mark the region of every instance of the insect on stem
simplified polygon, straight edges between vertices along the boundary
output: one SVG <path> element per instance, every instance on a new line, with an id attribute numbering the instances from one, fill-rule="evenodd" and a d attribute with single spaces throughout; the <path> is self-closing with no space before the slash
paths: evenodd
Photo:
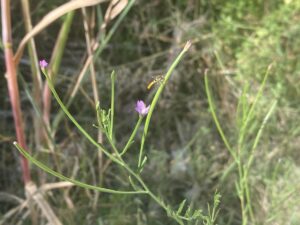
<path id="1" fill-rule="evenodd" d="M 160 83 L 163 81 L 164 77 L 163 75 L 159 75 L 155 77 L 154 78 L 152 81 L 151 80 L 147 86 L 147 90 L 150 90 L 155 84 Z"/>

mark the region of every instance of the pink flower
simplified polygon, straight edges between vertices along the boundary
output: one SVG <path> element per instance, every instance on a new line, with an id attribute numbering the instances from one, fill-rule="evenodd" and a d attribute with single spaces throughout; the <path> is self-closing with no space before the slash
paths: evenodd
<path id="1" fill-rule="evenodd" d="M 43 59 L 39 61 L 39 66 L 40 64 L 41 69 L 45 69 L 48 65 L 47 61 L 44 59 Z"/>
<path id="2" fill-rule="evenodd" d="M 144 116 L 147 115 L 148 111 L 149 111 L 150 105 L 146 107 L 145 103 L 141 100 L 138 100 L 136 104 L 135 110 L 139 113 L 140 116 Z"/>

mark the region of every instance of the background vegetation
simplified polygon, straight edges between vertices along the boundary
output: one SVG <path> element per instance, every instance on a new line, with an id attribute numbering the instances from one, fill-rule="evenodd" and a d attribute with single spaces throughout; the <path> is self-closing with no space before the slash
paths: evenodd
<path id="1" fill-rule="evenodd" d="M 145 89 L 153 76 L 165 73 L 187 40 L 192 40 L 193 45 L 174 72 L 153 115 L 145 149 L 148 159 L 142 175 L 153 191 L 175 207 L 184 199 L 207 212 L 207 203 L 212 204 L 216 189 L 222 195 L 217 221 L 219 225 L 235 225 L 244 224 L 238 189 L 240 180 L 237 167 L 216 126 L 205 90 L 204 75 L 206 69 L 215 110 L 228 141 L 234 150 L 241 151 L 240 158 L 243 163 L 253 156 L 253 160 L 247 178 L 251 199 L 252 214 L 246 224 L 293 225 L 300 224 L 300 159 L 299 155 L 300 133 L 300 60 L 300 2 L 295 0 L 210 0 L 149 0 L 136 1 L 114 33 L 101 54 L 95 58 L 94 62 L 101 105 L 107 109 L 110 105 L 110 75 L 112 70 L 116 71 L 115 116 L 115 138 L 121 147 L 125 144 L 137 119 L 137 114 L 134 110 L 136 100 L 142 99 L 149 103 L 155 91 Z M 99 154 L 79 133 L 65 116 L 55 125 L 59 112 L 58 104 L 52 101 L 50 125 L 54 138 L 46 146 L 39 141 L 33 124 L 38 115 L 33 106 L 29 94 L 33 86 L 29 57 L 26 52 L 18 69 L 21 100 L 28 146 L 34 156 L 52 168 L 82 181 L 111 188 L 128 187 L 127 175 L 111 163 L 104 169 L 99 163 Z M 155 202 L 148 198 L 139 196 L 102 194 L 77 187 L 67 187 L 47 191 L 44 195 L 62 224 L 175 224 Z M 25 198 L 18 158 L 19 154 L 12 144 L 15 139 L 12 114 L 7 93 L 6 82 L 3 75 L 0 82 L 0 113 L 1 117 L 0 138 L 1 154 L 0 173 L 0 219 L 6 218 L 7 212 L 20 204 Z M 81 10 L 76 10 L 64 50 L 62 61 L 56 76 L 56 88 L 66 103 L 69 99 L 78 75 L 87 56 L 87 50 Z M 93 136 L 97 136 L 97 131 L 92 125 L 96 123 L 92 81 L 87 77 L 82 82 L 78 93 L 70 106 L 70 111 Z M 51 58 L 58 33 L 64 18 L 54 23 L 35 37 L 39 58 Z M 20 3 L 11 1 L 14 49 L 25 34 Z M 241 143 L 241 122 L 244 118 L 241 108 L 251 107 L 270 65 L 272 65 L 262 95 L 258 101 Z M 31 2 L 31 14 L 34 25 L 49 11 L 65 2 L 61 0 Z M 33 220 L 40 224 L 47 224 L 42 216 L 33 217 L 27 214 L 28 209 L 24 208 L 7 217 L 4 224 L 33 224 Z M 31 166 L 32 179 L 39 185 L 56 182 L 57 178 L 44 173 L 37 166 Z M 90 18 L 93 14 L 96 22 L 91 33 L 96 33 L 101 25 L 101 13 L 105 14 L 108 2 L 87 11 Z M 138 155 L 138 146 L 133 146 L 128 153 L 128 160 L 135 166 Z M 263 123 L 264 125 L 258 144 L 252 153 L 252 146 Z M 115 18 L 106 27 L 108 33 L 116 22 Z M 135 141 L 140 143 L 142 132 L 142 127 Z M 5 65 L 1 59 L 1 73 L 5 72 Z M 270 111 L 271 104 L 275 101 L 277 106 Z"/>

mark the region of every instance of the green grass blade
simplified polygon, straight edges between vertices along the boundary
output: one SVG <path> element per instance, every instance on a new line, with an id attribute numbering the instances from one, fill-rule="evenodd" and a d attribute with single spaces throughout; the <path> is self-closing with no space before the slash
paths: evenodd
<path id="1" fill-rule="evenodd" d="M 262 123 L 255 138 L 253 145 L 251 149 L 250 157 L 249 158 L 246 171 L 249 171 L 251 165 L 254 158 L 254 152 L 257 147 L 258 144 L 262 134 L 265 126 L 268 121 L 269 120 L 277 105 L 277 100 L 275 100 L 272 104 L 265 117 L 264 118 Z"/>
<path id="2" fill-rule="evenodd" d="M 236 163 L 238 160 L 235 153 L 229 143 L 225 135 L 218 119 L 216 114 L 215 109 L 212 98 L 209 87 L 208 75 L 206 73 L 205 76 L 205 85 L 206 93 L 208 98 L 209 108 L 213 117 L 213 119 L 215 123 L 219 133 L 226 147 L 234 159 Z"/>
<path id="3" fill-rule="evenodd" d="M 267 70 L 264 77 L 258 92 L 252 105 L 249 110 L 245 119 L 242 126 L 239 139 L 239 145 L 240 147 L 243 143 L 245 136 L 245 135 L 248 125 L 252 118 L 254 111 L 255 108 L 258 102 L 258 101 L 262 95 L 267 79 L 270 73 L 269 73 L 271 69 L 271 65 L 270 65 Z"/>

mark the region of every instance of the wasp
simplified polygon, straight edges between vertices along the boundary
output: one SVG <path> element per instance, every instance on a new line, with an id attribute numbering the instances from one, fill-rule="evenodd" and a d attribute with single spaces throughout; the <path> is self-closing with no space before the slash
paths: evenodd
<path id="1" fill-rule="evenodd" d="M 152 81 L 151 80 L 147 86 L 147 89 L 150 90 L 153 86 L 154 85 L 158 83 L 160 83 L 164 80 L 164 76 L 163 75 L 159 75 L 155 77 L 154 78 Z"/>

